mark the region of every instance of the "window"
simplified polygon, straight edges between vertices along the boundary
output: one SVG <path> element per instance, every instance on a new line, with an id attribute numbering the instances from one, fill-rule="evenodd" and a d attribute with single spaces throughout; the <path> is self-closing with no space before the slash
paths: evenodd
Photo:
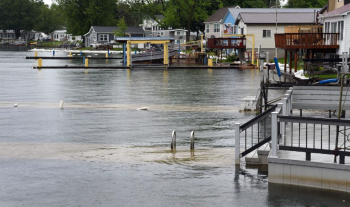
<path id="1" fill-rule="evenodd" d="M 176 44 L 180 44 L 180 40 L 176 40 Z"/>
<path id="2" fill-rule="evenodd" d="M 214 24 L 214 32 L 219 33 L 220 31 L 220 24 Z"/>
<path id="3" fill-rule="evenodd" d="M 209 33 L 209 24 L 206 24 L 206 33 Z"/>
<path id="4" fill-rule="evenodd" d="M 329 33 L 329 32 L 330 28 L 329 30 L 330 26 L 330 22 L 325 22 L 325 33 Z"/>
<path id="5" fill-rule="evenodd" d="M 160 36 L 164 36 L 164 32 L 162 32 L 164 31 L 160 32 Z"/>
<path id="6" fill-rule="evenodd" d="M 99 41 L 108 41 L 108 34 L 100 34 L 99 37 Z"/>
<path id="7" fill-rule="evenodd" d="M 271 30 L 263 30 L 263 38 L 271 38 Z"/>
<path id="8" fill-rule="evenodd" d="M 331 22 L 331 33 L 336 33 L 337 31 L 336 32 L 337 26 L 337 22 Z"/>
<path id="9" fill-rule="evenodd" d="M 343 40 L 343 35 L 344 25 L 344 21 L 338 21 L 338 31 L 339 35 L 338 39 L 341 40 Z"/>

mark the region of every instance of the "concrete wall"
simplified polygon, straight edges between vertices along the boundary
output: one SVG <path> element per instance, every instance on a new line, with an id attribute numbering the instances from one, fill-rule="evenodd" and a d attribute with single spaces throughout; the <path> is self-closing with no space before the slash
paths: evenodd
<path id="1" fill-rule="evenodd" d="M 350 165 L 344 165 L 328 163 L 322 163 L 306 161 L 302 161 L 285 159 L 273 158 L 269 157 L 268 160 L 269 183 L 273 183 L 291 185 L 310 187 L 340 191 L 346 192 L 350 192 Z"/>

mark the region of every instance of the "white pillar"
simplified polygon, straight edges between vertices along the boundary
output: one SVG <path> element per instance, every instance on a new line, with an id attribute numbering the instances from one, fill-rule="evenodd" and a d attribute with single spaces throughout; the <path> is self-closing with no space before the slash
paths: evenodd
<path id="1" fill-rule="evenodd" d="M 273 157 L 277 157 L 277 150 L 278 140 L 277 123 L 278 125 L 277 118 L 278 112 L 272 112 L 271 117 L 271 156 Z"/>
<path id="2" fill-rule="evenodd" d="M 286 123 L 284 122 L 279 123 L 281 124 L 281 130 L 280 128 L 282 137 L 281 143 L 284 145 L 285 141 Z M 287 98 L 283 98 L 282 101 L 283 101 L 282 114 L 283 116 L 287 116 L 288 105 L 287 102 Z"/>
<path id="3" fill-rule="evenodd" d="M 238 165 L 240 164 L 240 123 L 236 123 L 235 126 L 235 164 Z"/>

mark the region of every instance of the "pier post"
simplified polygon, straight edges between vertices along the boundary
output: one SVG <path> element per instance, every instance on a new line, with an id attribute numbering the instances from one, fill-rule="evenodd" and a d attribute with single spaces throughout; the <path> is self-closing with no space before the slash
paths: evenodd
<path id="1" fill-rule="evenodd" d="M 81 49 L 80 54 L 82 57 L 82 51 Z"/>
<path id="2" fill-rule="evenodd" d="M 86 69 L 88 67 L 88 63 L 89 61 L 87 57 L 85 60 L 85 65 Z"/>
<path id="3" fill-rule="evenodd" d="M 272 112 L 271 119 L 271 156 L 273 157 L 277 157 L 277 153 L 278 137 L 278 129 L 277 131 L 278 125 L 277 118 L 278 112 Z"/>
<path id="4" fill-rule="evenodd" d="M 55 50 L 53 50 L 53 56 L 55 56 Z"/>
<path id="5" fill-rule="evenodd" d="M 168 43 L 164 43 L 164 65 L 168 66 L 169 65 L 169 61 L 168 48 Z"/>
<path id="6" fill-rule="evenodd" d="M 238 165 L 240 164 L 240 123 L 236 123 L 235 126 L 235 164 Z"/>
<path id="7" fill-rule="evenodd" d="M 123 60 L 123 65 L 126 66 L 127 59 L 126 58 L 126 43 L 123 43 L 123 58 L 124 62 Z"/>
<path id="8" fill-rule="evenodd" d="M 42 67 L 42 58 L 39 58 L 38 61 L 38 67 Z"/>
<path id="9" fill-rule="evenodd" d="M 35 52 L 35 57 L 37 57 L 38 56 L 38 52 L 36 50 Z"/>
<path id="10" fill-rule="evenodd" d="M 69 57 L 72 57 L 72 55 L 70 51 L 69 53 Z"/>

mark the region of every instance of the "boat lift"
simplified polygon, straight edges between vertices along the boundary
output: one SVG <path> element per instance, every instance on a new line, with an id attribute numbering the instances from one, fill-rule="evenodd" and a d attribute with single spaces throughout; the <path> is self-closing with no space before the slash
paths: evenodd
<path id="1" fill-rule="evenodd" d="M 167 66 L 169 65 L 169 50 L 168 43 L 175 40 L 173 39 L 175 38 L 167 37 L 118 37 L 114 39 L 116 40 L 115 41 L 124 43 L 123 44 L 123 48 L 124 64 L 127 63 L 126 67 L 127 66 L 130 67 L 132 63 L 131 58 L 131 52 L 132 52 L 131 48 L 131 44 L 143 44 L 147 43 L 156 44 L 163 44 L 164 52 L 164 65 Z"/>

